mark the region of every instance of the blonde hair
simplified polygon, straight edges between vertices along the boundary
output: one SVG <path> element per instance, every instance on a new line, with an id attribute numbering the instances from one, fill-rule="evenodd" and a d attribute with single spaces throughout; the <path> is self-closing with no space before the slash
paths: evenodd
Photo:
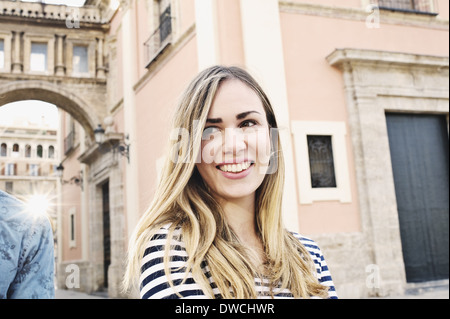
<path id="1" fill-rule="evenodd" d="M 213 66 L 203 71 L 193 80 L 183 95 L 174 118 L 173 128 L 189 132 L 189 137 L 171 141 L 170 149 L 154 199 L 147 211 L 142 216 L 132 235 L 129 246 L 126 272 L 124 279 L 124 287 L 129 288 L 138 281 L 143 253 L 153 235 L 163 226 L 170 224 L 169 235 L 177 228 L 182 228 L 182 237 L 189 257 L 186 264 L 186 273 L 191 272 L 195 281 L 201 286 L 204 293 L 211 298 L 215 297 L 209 281 L 202 270 L 202 263 L 206 261 L 213 279 L 223 298 L 256 298 L 255 281 L 258 272 L 248 256 L 250 256 L 226 221 L 220 206 L 208 190 L 195 166 L 196 159 L 201 150 L 202 133 L 214 97 L 221 83 L 228 79 L 238 79 L 250 87 L 261 98 L 270 128 L 277 128 L 275 116 L 269 100 L 257 82 L 243 69 L 236 67 Z M 294 297 L 326 296 L 328 288 L 319 284 L 315 276 L 315 268 L 309 253 L 299 240 L 284 228 L 282 222 L 282 196 L 284 180 L 284 164 L 280 141 L 278 135 L 272 145 L 272 154 L 271 163 L 276 163 L 277 169 L 266 175 L 256 193 L 255 216 L 257 229 L 264 248 L 267 272 L 263 275 L 275 287 L 288 288 Z M 166 247 L 164 260 L 167 277 L 170 278 L 170 272 L 168 268 L 170 244 L 169 239 Z"/>

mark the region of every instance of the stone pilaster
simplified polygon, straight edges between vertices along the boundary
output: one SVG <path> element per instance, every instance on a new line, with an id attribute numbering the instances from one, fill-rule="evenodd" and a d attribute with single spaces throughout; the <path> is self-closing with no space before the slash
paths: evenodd
<path id="1" fill-rule="evenodd" d="M 65 68 L 63 58 L 63 40 L 64 42 L 65 35 L 60 34 L 56 34 L 56 58 L 55 75 L 58 76 L 64 76 L 65 74 Z"/>
<path id="2" fill-rule="evenodd" d="M 105 79 L 106 77 L 106 69 L 104 65 L 104 57 L 103 50 L 104 42 L 102 38 L 98 38 L 97 41 L 97 60 L 96 73 L 96 77 L 100 79 Z"/>
<path id="3" fill-rule="evenodd" d="M 22 73 L 23 69 L 23 64 L 21 60 L 21 44 L 22 32 L 14 31 L 13 30 L 14 44 L 12 68 L 12 73 Z"/>

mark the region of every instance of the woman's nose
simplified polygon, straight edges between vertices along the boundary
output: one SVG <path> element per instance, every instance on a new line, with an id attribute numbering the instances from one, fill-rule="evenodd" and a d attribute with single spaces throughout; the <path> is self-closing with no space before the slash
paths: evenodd
<path id="1" fill-rule="evenodd" d="M 234 156 L 238 155 L 241 151 L 245 150 L 246 148 L 245 136 L 242 129 L 240 128 L 227 128 L 226 127 L 225 132 L 223 139 L 223 150 L 224 154 L 234 155 Z"/>

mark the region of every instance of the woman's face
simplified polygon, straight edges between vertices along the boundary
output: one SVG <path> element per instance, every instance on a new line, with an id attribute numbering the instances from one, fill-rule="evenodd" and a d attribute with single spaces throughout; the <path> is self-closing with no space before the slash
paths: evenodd
<path id="1" fill-rule="evenodd" d="M 199 172 L 203 179 L 216 195 L 225 200 L 231 200 L 249 196 L 253 196 L 265 177 L 269 163 L 271 149 L 269 128 L 264 107 L 260 98 L 252 89 L 238 79 L 230 79 L 221 83 L 211 106 L 203 134 L 201 152 L 201 161 L 196 164 Z"/>

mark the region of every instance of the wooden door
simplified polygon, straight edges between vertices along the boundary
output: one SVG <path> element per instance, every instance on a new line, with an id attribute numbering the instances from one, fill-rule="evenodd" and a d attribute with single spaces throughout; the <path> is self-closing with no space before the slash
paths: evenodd
<path id="1" fill-rule="evenodd" d="M 422 282 L 449 278 L 449 141 L 446 117 L 437 115 L 398 114 L 387 114 L 386 116 L 398 211 L 403 254 L 408 282 Z"/>

